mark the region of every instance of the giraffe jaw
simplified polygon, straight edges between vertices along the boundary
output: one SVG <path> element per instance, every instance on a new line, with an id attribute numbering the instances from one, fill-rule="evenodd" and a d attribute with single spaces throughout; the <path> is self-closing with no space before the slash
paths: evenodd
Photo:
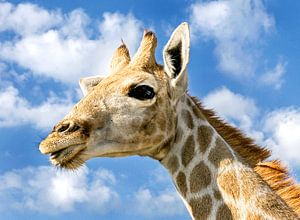
<path id="1" fill-rule="evenodd" d="M 153 146 L 142 146 L 136 143 L 122 143 L 118 141 L 112 140 L 104 140 L 99 143 L 93 143 L 89 142 L 86 149 L 84 150 L 83 154 L 86 160 L 97 157 L 108 157 L 112 158 L 117 157 L 124 157 L 137 155 L 144 156 L 149 156 L 149 152 L 151 152 L 153 148 Z"/>
<path id="2" fill-rule="evenodd" d="M 44 154 L 48 154 L 50 161 L 54 166 L 66 169 L 71 169 L 73 170 L 78 168 L 82 165 L 88 160 L 92 158 L 99 157 L 123 157 L 135 155 L 148 156 L 153 148 L 152 146 L 141 146 L 137 147 L 138 144 L 134 143 L 120 143 L 119 141 L 111 140 L 103 140 L 99 142 L 94 142 L 93 139 L 79 140 L 75 138 L 69 140 L 71 141 L 57 142 L 57 138 L 53 138 L 50 134 L 50 137 L 40 143 L 40 151 Z"/>
<path id="3" fill-rule="evenodd" d="M 86 150 L 86 145 L 84 144 L 75 144 L 77 145 L 72 145 L 66 148 L 53 152 L 50 153 L 50 161 L 53 165 L 61 168 L 70 169 L 76 169 L 80 167 L 85 161 L 86 160 L 83 155 L 84 155 L 84 151 Z"/>

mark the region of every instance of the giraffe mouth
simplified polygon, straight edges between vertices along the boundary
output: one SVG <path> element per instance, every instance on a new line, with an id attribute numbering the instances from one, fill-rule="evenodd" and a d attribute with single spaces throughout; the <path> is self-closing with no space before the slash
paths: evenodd
<path id="1" fill-rule="evenodd" d="M 81 166 L 84 162 L 85 161 L 81 156 L 85 150 L 86 149 L 86 145 L 84 144 L 74 144 L 76 145 L 72 145 L 66 148 L 61 149 L 50 153 L 50 161 L 53 165 L 61 168 L 70 169 L 76 169 Z"/>
<path id="2" fill-rule="evenodd" d="M 50 159 L 57 159 L 55 158 L 59 157 L 59 155 L 66 149 L 63 149 L 59 150 L 55 152 L 50 153 Z"/>

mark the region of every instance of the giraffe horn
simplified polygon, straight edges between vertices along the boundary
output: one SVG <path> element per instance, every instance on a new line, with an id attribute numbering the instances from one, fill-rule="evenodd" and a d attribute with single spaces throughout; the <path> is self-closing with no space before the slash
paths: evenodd
<path id="1" fill-rule="evenodd" d="M 155 34 L 151 31 L 145 30 L 144 33 L 143 38 L 140 45 L 138 50 L 132 60 L 130 64 L 131 66 L 135 66 L 146 67 L 156 65 L 155 54 L 155 49 L 157 45 L 157 40 Z"/>
<path id="2" fill-rule="evenodd" d="M 121 42 L 122 42 L 121 45 L 115 51 L 110 64 L 110 69 L 112 73 L 115 72 L 116 72 L 121 69 L 128 65 L 130 61 L 130 56 L 129 51 L 122 39 Z"/>

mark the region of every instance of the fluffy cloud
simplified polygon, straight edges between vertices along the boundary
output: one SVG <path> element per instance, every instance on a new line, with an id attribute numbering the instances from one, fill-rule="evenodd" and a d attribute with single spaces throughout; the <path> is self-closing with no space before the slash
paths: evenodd
<path id="1" fill-rule="evenodd" d="M 225 87 L 221 88 L 213 91 L 206 96 L 203 100 L 204 104 L 209 108 L 214 109 L 220 116 L 224 118 L 228 121 L 241 128 L 245 132 L 252 137 L 257 140 L 262 140 L 262 133 L 254 130 L 254 120 L 258 114 L 259 110 L 255 103 L 253 99 L 234 93 Z"/>
<path id="2" fill-rule="evenodd" d="M 52 11 L 50 12 L 35 5 L 27 3 L 23 4 L 19 4 L 16 6 L 7 2 L 3 2 L 5 3 L 0 3 L 0 31 L 13 31 L 21 35 L 27 35 L 40 33 L 44 31 L 61 23 L 62 21 L 62 17 L 58 11 Z"/>
<path id="3" fill-rule="evenodd" d="M 282 78 L 286 71 L 286 68 L 287 62 L 278 62 L 274 69 L 272 70 L 270 70 L 261 76 L 261 82 L 266 85 L 269 85 L 274 86 L 275 89 L 280 89 L 284 81 Z"/>
<path id="4" fill-rule="evenodd" d="M 181 215 L 185 214 L 186 210 L 182 202 L 177 193 L 164 185 L 165 190 L 157 193 L 148 188 L 142 188 L 137 191 L 125 196 L 118 193 L 115 189 L 118 183 L 115 176 L 111 171 L 105 169 L 91 170 L 85 167 L 75 171 L 70 171 L 58 170 L 52 167 L 46 166 L 40 166 L 38 167 L 29 167 L 8 171 L 0 174 L 0 213 L 15 211 L 20 212 L 33 212 L 42 213 L 48 215 L 57 215 L 78 210 L 86 210 L 89 212 L 96 212 L 104 214 L 108 212 L 114 212 L 121 210 L 127 210 L 122 214 L 136 216 L 157 217 Z"/>
<path id="5" fill-rule="evenodd" d="M 300 163 L 299 156 L 300 158 L 299 142 L 300 144 L 300 109 L 289 107 L 291 108 L 285 108 L 274 111 L 268 114 L 264 122 L 264 130 L 267 135 L 266 144 L 272 148 L 275 157 L 280 158 L 288 162 L 293 165 L 299 165 Z"/>
<path id="6" fill-rule="evenodd" d="M 30 124 L 37 128 L 43 129 L 47 129 L 52 126 L 56 123 L 63 118 L 73 105 L 72 100 L 69 98 L 61 99 L 54 95 L 51 96 L 46 100 L 38 106 L 34 106 L 30 104 L 27 100 L 23 98 L 19 95 L 19 91 L 15 88 L 11 86 L 7 87 L 7 88 L 0 90 L 0 103 L 4 103 L 0 105 L 0 127 L 5 127 L 18 126 L 24 124 Z"/>
<path id="7" fill-rule="evenodd" d="M 187 211 L 181 199 L 175 189 L 171 181 L 171 177 L 168 173 L 166 169 L 159 165 L 157 168 L 153 170 L 148 174 L 149 178 L 147 182 L 146 186 L 139 188 L 133 195 L 131 200 L 129 209 L 130 213 L 135 212 L 137 216 L 145 216 L 153 218 L 166 217 L 178 216 L 182 216 L 187 213 Z M 151 188 L 148 186 L 152 186 Z"/>
<path id="8" fill-rule="evenodd" d="M 143 189 L 138 190 L 135 195 L 135 212 L 137 212 L 137 214 L 149 216 L 171 216 L 185 213 L 186 211 L 182 201 L 179 197 L 177 193 L 173 191 L 168 191 L 162 192 L 156 195 L 153 194 L 150 190 L 146 188 L 141 188 Z"/>
<path id="9" fill-rule="evenodd" d="M 142 23 L 130 14 L 126 15 L 118 13 L 103 13 L 103 20 L 99 21 L 99 26 L 96 27 L 91 24 L 90 19 L 81 9 L 77 9 L 67 14 L 63 14 L 58 11 L 48 11 L 35 5 L 29 4 L 20 4 L 16 6 L 9 3 L 1 3 L 0 9 L 5 16 L 0 16 L 0 24 L 6 23 L 0 27 L 0 31 L 12 30 L 17 35 L 22 35 L 13 40 L 7 41 L 0 43 L 0 57 L 3 61 L 16 63 L 22 67 L 30 70 L 35 74 L 46 76 L 65 82 L 77 82 L 80 77 L 88 75 L 104 74 L 108 74 L 108 64 L 115 49 L 120 43 L 122 37 L 131 50 L 137 48 L 139 38 L 142 32 Z M 29 18 L 22 19 L 25 15 L 29 14 Z"/>
<path id="10" fill-rule="evenodd" d="M 260 44 L 265 34 L 275 27 L 275 23 L 273 17 L 267 13 L 261 0 L 248 0 L 244 1 L 234 0 L 218 0 L 216 1 L 200 2 L 196 3 L 191 6 L 191 15 L 190 17 L 192 33 L 194 39 L 200 36 L 208 39 L 212 39 L 215 43 L 215 53 L 219 61 L 219 69 L 224 72 L 235 77 L 242 78 L 254 76 L 257 71 L 258 66 L 257 62 L 260 55 Z M 281 73 L 274 74 L 278 77 L 272 79 L 272 84 L 269 79 L 267 70 L 266 80 L 262 80 L 268 85 L 273 85 L 278 88 L 281 83 L 281 78 L 284 71 L 280 71 Z M 281 65 L 280 61 L 277 66 Z"/>
<path id="11" fill-rule="evenodd" d="M 102 212 L 106 212 L 112 209 L 118 204 L 119 196 L 112 188 L 115 183 L 115 177 L 110 171 L 102 169 L 94 171 L 88 170 L 86 167 L 75 172 L 70 172 L 58 171 L 51 167 L 43 166 L 39 167 L 29 167 L 17 170 L 9 171 L 0 175 L 0 211 L 3 212 L 10 210 L 28 211 L 32 211 L 51 214 L 57 214 L 71 211 L 81 206 L 85 206 L 95 211 Z"/>

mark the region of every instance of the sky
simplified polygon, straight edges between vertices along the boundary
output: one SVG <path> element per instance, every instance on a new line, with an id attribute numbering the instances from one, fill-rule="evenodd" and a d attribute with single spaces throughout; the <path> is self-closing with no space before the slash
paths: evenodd
<path id="1" fill-rule="evenodd" d="M 114 50 L 119 46 L 121 39 L 128 45 L 131 55 L 135 52 L 140 42 L 144 29 L 154 30 L 158 39 L 157 60 L 162 64 L 162 50 L 174 28 L 185 20 L 190 24 L 191 36 L 191 50 L 189 68 L 189 93 L 200 98 L 207 107 L 212 108 L 222 117 L 232 124 L 236 126 L 262 146 L 266 146 L 273 151 L 273 158 L 279 158 L 288 166 L 292 176 L 300 182 L 300 78 L 299 74 L 300 64 L 300 16 L 300 1 L 288 0 L 216 0 L 212 1 L 196 0 L 135 1 L 131 0 L 89 1 L 78 0 L 66 1 L 55 0 L 47 1 L 38 0 L 30 1 L 0 1 L 0 193 L 0 214 L 3 219 L 173 219 L 190 219 L 188 214 L 176 191 L 166 170 L 157 162 L 148 158 L 140 157 L 116 158 L 118 159 L 96 158 L 88 161 L 84 167 L 77 171 L 63 171 L 51 167 L 47 157 L 39 152 L 38 145 L 51 129 L 70 109 L 83 96 L 77 83 L 80 77 L 107 74 L 110 59 Z"/>

